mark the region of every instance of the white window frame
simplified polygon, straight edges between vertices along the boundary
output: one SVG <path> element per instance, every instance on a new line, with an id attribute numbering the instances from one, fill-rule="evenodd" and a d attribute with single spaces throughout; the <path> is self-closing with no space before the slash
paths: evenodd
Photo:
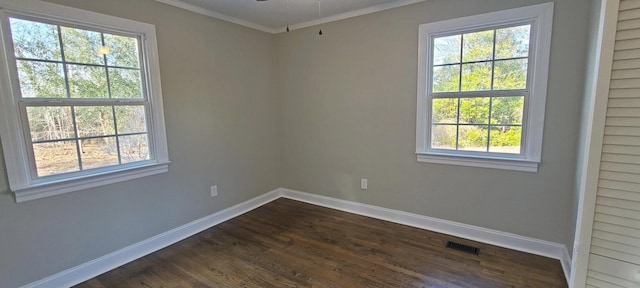
<path id="1" fill-rule="evenodd" d="M 541 161 L 541 155 L 546 97 L 553 14 L 553 2 L 535 5 L 425 24 L 419 25 L 419 50 L 416 134 L 416 153 L 418 162 L 425 162 L 511 170 L 533 172 L 537 172 L 538 166 Z M 522 138 L 521 154 L 510 155 L 504 153 L 453 151 L 431 148 L 431 104 L 433 99 L 431 95 L 433 50 L 433 38 L 438 37 L 475 32 L 485 29 L 494 29 L 506 26 L 515 26 L 519 24 L 531 24 L 530 53 L 528 65 L 528 76 L 523 115 Z"/>
<path id="2" fill-rule="evenodd" d="M 156 34 L 154 25 L 59 5 L 36 0 L 0 0 L 0 27 L 1 31 L 0 64 L 0 121 L 0 132 L 11 192 L 14 192 L 16 202 L 22 202 L 138 178 L 167 172 L 169 162 L 164 119 Z M 20 91 L 12 40 L 10 36 L 9 15 L 18 15 L 31 18 L 35 21 L 52 21 L 57 23 L 94 28 L 100 31 L 139 36 L 141 40 L 141 71 L 146 99 L 148 130 L 150 160 L 112 166 L 108 168 L 100 168 L 65 174 L 60 174 L 53 177 L 37 177 L 30 158 L 31 149 L 26 138 L 29 130 L 25 115 L 21 115 L 20 102 Z"/>

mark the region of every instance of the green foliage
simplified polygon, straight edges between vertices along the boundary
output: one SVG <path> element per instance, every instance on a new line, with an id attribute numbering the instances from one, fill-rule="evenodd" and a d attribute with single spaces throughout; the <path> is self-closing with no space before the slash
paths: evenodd
<path id="1" fill-rule="evenodd" d="M 139 68 L 139 59 L 138 44 L 135 38 L 121 36 L 108 34 L 104 34 L 105 45 L 110 48 L 110 53 L 107 54 L 107 61 L 110 66 L 120 67 Z"/>
<path id="2" fill-rule="evenodd" d="M 487 131 L 487 126 L 460 126 L 460 134 L 458 144 L 461 149 L 486 151 L 488 134 Z"/>
<path id="3" fill-rule="evenodd" d="M 14 18 L 10 18 L 10 22 L 14 46 L 15 56 L 21 58 L 52 60 L 61 60 L 61 52 L 59 42 L 59 36 L 57 26 L 48 24 L 29 21 Z"/>
<path id="4" fill-rule="evenodd" d="M 104 57 L 99 52 L 102 46 L 102 38 L 101 33 L 97 32 L 84 30 L 75 28 L 61 27 L 63 48 L 65 53 L 65 60 L 69 62 L 89 64 L 95 64 L 104 65 Z"/>
<path id="5" fill-rule="evenodd" d="M 433 108 L 432 110 L 434 114 L 433 117 L 433 123 L 457 123 L 457 119 L 458 109 L 457 110 L 458 102 L 458 98 L 440 98 L 438 99 L 433 99 L 432 104 L 433 102 Z"/>
<path id="6" fill-rule="evenodd" d="M 433 125 L 432 132 L 432 145 L 434 148 L 445 149 L 456 149 L 456 125 Z"/>
<path id="7" fill-rule="evenodd" d="M 494 97 L 492 100 L 492 111 L 491 124 L 521 124 L 522 122 L 524 102 L 524 97 Z"/>
<path id="8" fill-rule="evenodd" d="M 479 63 L 462 64 L 462 72 L 461 91 L 480 91 L 491 90 L 491 72 L 492 68 L 490 62 L 482 62 Z"/>
<path id="9" fill-rule="evenodd" d="M 458 147 L 462 149 L 486 150 L 487 146 L 496 147 L 519 147 L 521 142 L 521 128 L 524 97 L 519 96 L 511 97 L 444 98 L 437 98 L 432 100 L 433 123 L 464 124 L 460 126 L 460 135 L 458 139 Z M 455 125 L 437 125 L 433 127 L 432 141 L 432 147 L 447 147 L 455 149 L 456 145 L 456 132 Z M 487 142 L 489 128 L 491 130 L 490 143 Z"/>
<path id="10" fill-rule="evenodd" d="M 66 98 L 66 93 L 63 68 L 61 64 L 50 63 L 20 60 L 17 60 L 18 74 L 23 98 Z"/>
<path id="11" fill-rule="evenodd" d="M 464 43 L 462 53 L 462 62 L 474 62 L 478 61 L 491 60 L 493 57 L 493 42 L 494 30 L 488 30 L 479 32 L 464 34 L 463 37 L 463 41 Z"/>
<path id="12" fill-rule="evenodd" d="M 80 137 L 85 137 L 109 135 L 115 134 L 113 111 L 111 106 L 82 106 L 78 107 L 75 107 L 75 114 L 78 132 Z"/>
<path id="13" fill-rule="evenodd" d="M 502 126 L 500 127 L 493 127 L 491 131 L 491 147 L 509 147 L 520 146 L 521 142 L 521 135 L 522 131 L 521 127 L 515 126 Z"/>
<path id="14" fill-rule="evenodd" d="M 140 72 L 137 70 L 130 69 L 112 68 L 108 68 L 111 86 L 111 94 L 113 98 L 142 98 L 142 90 L 140 81 L 141 77 Z"/>
<path id="15" fill-rule="evenodd" d="M 527 76 L 527 59 L 517 59 L 515 60 L 507 60 L 495 61 L 494 76 L 494 90 L 507 90 L 522 89 L 526 88 Z"/>
<path id="16" fill-rule="evenodd" d="M 529 51 L 529 41 L 530 25 L 513 27 L 435 38 L 433 48 L 434 52 L 433 83 L 432 92 L 443 92 L 499 90 L 525 89 L 527 80 L 527 58 Z M 495 52 L 494 49 L 494 33 L 495 35 Z"/>
<path id="17" fill-rule="evenodd" d="M 489 117 L 490 97 L 483 97 L 481 98 L 460 98 L 460 124 L 488 124 Z"/>
<path id="18" fill-rule="evenodd" d="M 530 25 L 519 26 L 434 38 L 434 53 L 432 87 L 433 93 L 452 92 L 463 92 L 501 90 L 517 90 L 526 88 L 529 44 Z M 457 149 L 511 153 L 518 153 L 521 144 L 524 97 L 515 95 L 507 97 L 434 98 L 432 102 L 432 123 L 446 123 L 455 125 L 434 125 L 432 133 L 432 147 L 446 149 Z M 456 128 L 456 124 L 463 124 Z"/>

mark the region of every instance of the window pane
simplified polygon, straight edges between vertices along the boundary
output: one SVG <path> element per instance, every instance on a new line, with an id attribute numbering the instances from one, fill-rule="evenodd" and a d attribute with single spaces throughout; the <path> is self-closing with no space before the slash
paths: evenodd
<path id="1" fill-rule="evenodd" d="M 68 69 L 70 96 L 73 98 L 108 98 L 109 96 L 107 86 L 106 72 L 104 67 L 99 67 L 80 65 L 67 65 Z"/>
<path id="2" fill-rule="evenodd" d="M 433 83 L 432 92 L 458 92 L 459 90 L 460 69 L 460 65 L 447 65 L 441 66 L 433 67 Z"/>
<path id="3" fill-rule="evenodd" d="M 75 141 L 59 141 L 61 142 L 56 142 L 33 144 L 33 148 L 36 164 L 37 175 L 41 177 L 51 175 L 77 171 L 79 171 L 79 167 L 76 143 Z"/>
<path id="4" fill-rule="evenodd" d="M 126 163 L 138 161 L 148 160 L 149 158 L 148 138 L 146 134 L 141 135 L 119 136 L 118 138 L 120 146 L 121 159 L 122 163 Z"/>
<path id="5" fill-rule="evenodd" d="M 458 103 L 458 98 L 441 98 L 439 99 L 433 99 L 432 104 L 432 120 L 434 124 L 439 123 L 448 123 L 453 124 L 457 123 Z"/>
<path id="6" fill-rule="evenodd" d="M 108 68 L 109 72 L 111 88 L 111 92 L 112 98 L 142 98 L 141 79 L 139 70 L 126 69 L 112 68 Z"/>
<path id="7" fill-rule="evenodd" d="M 435 149 L 443 149 L 456 150 L 456 137 L 457 129 L 456 125 L 432 125 L 432 140 L 431 147 Z"/>
<path id="8" fill-rule="evenodd" d="M 39 62 L 34 61 L 18 60 L 17 63 L 17 67 L 21 93 L 23 98 L 66 98 L 66 91 L 65 87 L 63 65 L 55 63 Z"/>
<path id="9" fill-rule="evenodd" d="M 46 60 L 52 60 L 61 61 L 61 53 L 59 43 L 58 30 L 56 25 L 47 24 L 12 18 L 10 18 L 10 23 L 15 52 L 15 56 L 21 58 L 26 58 Z"/>
<path id="10" fill-rule="evenodd" d="M 434 65 L 449 64 L 456 63 L 460 63 L 461 43 L 461 35 L 455 35 L 453 36 L 434 38 L 434 45 L 433 49 L 434 57 L 433 61 Z"/>
<path id="11" fill-rule="evenodd" d="M 491 90 L 491 72 L 492 66 L 490 62 L 485 63 L 463 64 L 462 79 L 462 86 L 461 91 L 476 91 Z"/>
<path id="12" fill-rule="evenodd" d="M 488 126 L 484 125 L 473 126 L 469 125 L 460 125 L 459 130 L 458 149 L 468 151 L 479 151 L 486 152 L 488 147 L 487 143 L 488 137 Z"/>
<path id="13" fill-rule="evenodd" d="M 493 60 L 493 44 L 494 30 L 485 31 L 465 34 L 463 36 L 463 62 L 469 62 L 489 60 Z"/>
<path id="14" fill-rule="evenodd" d="M 494 90 L 526 89 L 527 79 L 527 69 L 528 59 L 517 59 L 515 60 L 507 60 L 495 61 L 494 84 Z"/>
<path id="15" fill-rule="evenodd" d="M 104 64 L 104 57 L 100 52 L 102 45 L 101 33 L 97 32 L 79 29 L 65 27 L 61 27 L 62 35 L 62 39 L 65 56 L 65 61 L 70 62 L 93 64 Z"/>
<path id="16" fill-rule="evenodd" d="M 108 137 L 106 138 L 98 138 L 81 140 L 80 143 L 81 158 L 83 170 L 108 166 L 119 164 L 115 137 Z"/>
<path id="17" fill-rule="evenodd" d="M 512 27 L 496 30 L 496 59 L 500 59 L 522 57 L 527 57 L 529 53 L 530 31 L 531 25 L 524 25 L 522 26 Z"/>
<path id="18" fill-rule="evenodd" d="M 522 126 L 492 126 L 491 131 L 491 144 L 488 152 L 507 153 L 518 154 L 521 152 Z"/>
<path id="19" fill-rule="evenodd" d="M 498 97 L 492 98 L 492 107 L 491 124 L 522 124 L 523 111 L 524 103 L 524 96 L 518 96 L 516 97 Z"/>
<path id="20" fill-rule="evenodd" d="M 459 123 L 464 124 L 488 124 L 489 120 L 490 102 L 490 97 L 479 97 L 477 98 L 461 98 L 460 103 L 460 116 Z"/>
<path id="21" fill-rule="evenodd" d="M 75 107 L 75 111 L 76 123 L 79 137 L 103 136 L 110 135 L 115 135 L 113 112 L 111 106 L 82 106 L 78 107 Z"/>
<path id="22" fill-rule="evenodd" d="M 145 112 L 144 106 L 115 106 L 117 125 L 118 134 L 139 133 L 147 132 Z"/>
<path id="23" fill-rule="evenodd" d="M 109 66 L 128 67 L 136 68 L 140 67 L 139 62 L 138 42 L 137 38 L 113 35 L 109 34 L 104 34 L 106 47 L 110 50 L 107 54 L 107 63 Z"/>
<path id="24" fill-rule="evenodd" d="M 75 137 L 70 107 L 26 107 L 32 141 L 44 141 L 51 140 L 70 139 Z"/>

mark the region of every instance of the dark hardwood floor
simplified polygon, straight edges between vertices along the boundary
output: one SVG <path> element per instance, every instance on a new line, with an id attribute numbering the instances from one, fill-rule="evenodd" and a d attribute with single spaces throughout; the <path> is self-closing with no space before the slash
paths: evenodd
<path id="1" fill-rule="evenodd" d="M 209 229 L 173 245 L 80 284 L 75 287 L 348 287 L 545 287 L 567 287 L 559 261 L 432 232 L 285 199 L 279 199 L 266 205 Z M 447 241 L 455 241 L 481 248 L 478 256 L 443 247 Z"/>

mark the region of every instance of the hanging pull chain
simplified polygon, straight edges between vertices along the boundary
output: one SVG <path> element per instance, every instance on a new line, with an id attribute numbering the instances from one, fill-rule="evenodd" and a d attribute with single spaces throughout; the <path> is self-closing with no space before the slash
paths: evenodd
<path id="1" fill-rule="evenodd" d="M 290 30 L 289 25 L 289 21 L 288 4 L 288 0 L 286 0 L 285 4 L 286 16 L 286 32 L 289 32 Z"/>
<path id="2" fill-rule="evenodd" d="M 321 0 L 318 0 L 318 18 L 321 19 Z M 321 26 L 319 30 L 319 35 L 323 35 L 323 32 Z"/>

